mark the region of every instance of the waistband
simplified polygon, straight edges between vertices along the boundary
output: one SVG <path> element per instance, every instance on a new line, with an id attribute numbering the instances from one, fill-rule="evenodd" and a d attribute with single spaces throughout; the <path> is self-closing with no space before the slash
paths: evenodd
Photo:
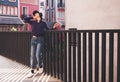
<path id="1" fill-rule="evenodd" d="M 37 36 L 33 35 L 32 37 L 36 38 L 40 37 L 44 37 L 42 36 Z"/>

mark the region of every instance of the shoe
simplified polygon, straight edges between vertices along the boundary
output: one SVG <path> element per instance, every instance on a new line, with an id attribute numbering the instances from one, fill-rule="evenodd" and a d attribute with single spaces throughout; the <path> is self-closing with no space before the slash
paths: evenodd
<path id="1" fill-rule="evenodd" d="M 30 72 L 29 72 L 27 76 L 27 78 L 30 78 L 34 76 L 34 73 Z"/>
<path id="2" fill-rule="evenodd" d="M 37 70 L 39 74 L 43 73 L 43 68 L 37 68 Z"/>

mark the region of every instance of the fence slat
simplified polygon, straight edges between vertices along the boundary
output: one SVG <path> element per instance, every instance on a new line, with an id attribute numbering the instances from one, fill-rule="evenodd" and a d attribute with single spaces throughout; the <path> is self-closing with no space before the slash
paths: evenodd
<path id="1" fill-rule="evenodd" d="M 65 82 L 67 82 L 67 33 L 65 31 L 64 36 L 64 79 L 63 77 L 64 81 Z"/>
<path id="2" fill-rule="evenodd" d="M 54 54 L 56 54 L 55 50 L 56 52 L 55 43 L 55 32 L 53 32 L 53 46 L 52 44 L 53 48 L 53 62 L 54 66 L 53 67 L 54 71 L 53 69 L 54 73 L 54 77 L 56 77 L 56 55 Z"/>
<path id="3" fill-rule="evenodd" d="M 118 55 L 117 59 L 118 57 L 117 62 L 117 66 L 118 64 L 117 69 L 117 82 L 120 82 L 120 32 L 118 32 L 118 39 L 117 43 L 118 41 L 117 50 L 117 57 Z"/>
<path id="4" fill-rule="evenodd" d="M 88 51 L 89 55 L 89 82 L 92 82 L 92 32 L 90 32 L 89 35 L 89 46 L 88 44 L 89 48 L 89 53 Z"/>
<path id="5" fill-rule="evenodd" d="M 60 77 L 62 81 L 63 79 L 63 33 L 61 31 L 59 35 L 60 41 L 59 49 L 60 53 L 60 58 L 59 56 L 60 60 Z"/>
<path id="6" fill-rule="evenodd" d="M 72 36 L 73 44 L 72 43 L 73 46 L 73 81 L 76 82 L 76 32 L 73 32 L 73 38 Z"/>
<path id="7" fill-rule="evenodd" d="M 52 49 L 53 51 L 52 46 L 53 45 L 52 41 L 53 37 L 51 32 L 50 34 L 50 39 L 49 37 L 50 41 L 49 39 L 50 43 L 50 57 L 49 55 L 50 59 L 50 67 L 49 65 L 50 69 L 50 73 L 52 77 L 53 75 L 53 65 L 52 61 L 53 63 L 53 58 Z"/>
<path id="8" fill-rule="evenodd" d="M 86 34 L 87 33 L 83 32 L 83 82 L 86 82 Z"/>
<path id="9" fill-rule="evenodd" d="M 106 82 L 106 33 L 104 31 L 102 34 L 102 82 Z"/>
<path id="10" fill-rule="evenodd" d="M 47 47 L 48 51 L 47 58 L 47 72 L 48 76 L 50 73 L 49 69 L 51 68 L 49 66 L 51 65 L 49 64 L 50 58 L 49 60 L 50 48 L 49 40 L 50 36 L 48 32 L 47 34 L 48 34 Z"/>
<path id="11" fill-rule="evenodd" d="M 79 32 L 78 35 L 78 51 L 77 49 L 78 53 L 78 74 L 77 72 L 78 76 L 78 82 L 81 82 L 81 32 Z"/>
<path id="12" fill-rule="evenodd" d="M 95 82 L 98 82 L 99 78 L 99 33 L 97 31 L 95 34 Z"/>
<path id="13" fill-rule="evenodd" d="M 109 38 L 110 38 L 109 43 L 109 82 L 113 82 L 113 63 L 114 59 L 113 61 L 114 57 L 113 55 L 114 51 L 114 36 L 113 32 L 111 32 Z"/>
<path id="14" fill-rule="evenodd" d="M 71 33 L 72 32 L 68 33 L 68 40 L 69 38 L 68 43 L 68 58 L 69 66 L 68 71 L 69 69 L 69 75 L 68 73 L 69 76 L 68 81 L 71 82 Z"/>
<path id="15" fill-rule="evenodd" d="M 59 51 L 60 53 L 59 48 L 59 33 L 60 32 L 56 33 L 57 40 L 56 45 L 57 51 L 55 52 L 57 52 L 56 56 L 57 62 L 56 60 L 57 64 L 57 74 L 58 80 L 60 78 L 59 73 L 60 73 L 59 68 L 60 68 L 59 63 L 60 59 L 59 61 Z"/>

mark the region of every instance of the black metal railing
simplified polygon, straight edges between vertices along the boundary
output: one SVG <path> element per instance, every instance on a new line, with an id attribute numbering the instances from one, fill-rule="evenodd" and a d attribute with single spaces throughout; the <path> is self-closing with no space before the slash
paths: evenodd
<path id="1" fill-rule="evenodd" d="M 120 30 L 83 30 L 57 31 L 51 31 L 51 30 L 46 32 L 45 40 L 44 55 L 43 54 L 44 62 L 44 69 L 47 74 L 58 78 L 65 82 L 100 82 L 98 81 L 105 82 L 120 82 L 120 63 L 119 65 L 120 59 Z"/>
<path id="2" fill-rule="evenodd" d="M 29 66 L 30 58 L 30 47 L 31 37 L 31 33 L 29 32 L 0 32 L 0 55 L 6 56 L 7 57 L 16 61 L 24 64 L 28 66 Z"/>
<path id="3" fill-rule="evenodd" d="M 45 37 L 45 43 L 43 55 L 44 62 L 44 70 L 46 74 L 53 76 L 60 79 L 65 82 L 88 82 L 86 81 L 93 82 L 100 82 L 98 81 L 105 82 L 120 82 L 120 63 L 119 65 L 120 59 L 120 30 L 76 30 L 58 31 L 50 30 L 46 32 Z M 0 32 L 0 55 L 2 55 L 15 60 L 19 62 L 29 66 L 30 50 L 31 33 L 29 32 Z"/>

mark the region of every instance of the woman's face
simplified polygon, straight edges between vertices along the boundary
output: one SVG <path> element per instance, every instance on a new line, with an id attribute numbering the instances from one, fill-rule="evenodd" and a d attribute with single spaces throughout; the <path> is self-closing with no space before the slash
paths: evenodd
<path id="1" fill-rule="evenodd" d="M 59 27 L 61 25 L 59 23 L 55 23 L 54 26 L 54 28 Z"/>
<path id="2" fill-rule="evenodd" d="M 39 13 L 36 13 L 33 17 L 36 21 L 39 16 Z"/>

